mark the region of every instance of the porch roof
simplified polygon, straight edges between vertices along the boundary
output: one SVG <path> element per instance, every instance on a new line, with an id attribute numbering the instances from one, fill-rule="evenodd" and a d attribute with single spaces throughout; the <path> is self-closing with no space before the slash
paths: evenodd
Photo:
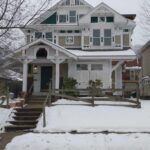
<path id="1" fill-rule="evenodd" d="M 42 39 L 38 39 L 34 41 L 28 44 L 27 44 L 24 46 L 15 51 L 15 53 L 17 53 L 21 51 L 29 49 L 30 47 L 35 45 L 38 44 L 42 43 L 46 45 L 50 46 L 56 50 L 58 50 L 58 51 L 63 53 L 72 58 L 77 59 L 77 56 L 69 51 L 63 47 L 54 43 L 49 41 L 50 40 Z"/>
<path id="2" fill-rule="evenodd" d="M 124 60 L 132 60 L 136 59 L 136 55 L 134 51 L 131 49 L 127 49 L 129 50 L 114 50 L 108 51 L 104 50 L 96 51 L 92 50 L 88 51 L 80 50 L 67 50 L 71 53 L 77 56 L 79 60 L 80 59 L 110 59 L 121 60 L 119 59 Z"/>

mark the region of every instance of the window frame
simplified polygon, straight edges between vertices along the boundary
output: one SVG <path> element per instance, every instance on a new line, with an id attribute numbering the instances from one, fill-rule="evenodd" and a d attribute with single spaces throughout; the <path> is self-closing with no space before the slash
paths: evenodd
<path id="1" fill-rule="evenodd" d="M 101 44 L 101 30 L 99 29 L 93 29 L 93 39 L 92 43 L 93 41 L 93 46 L 100 46 Z M 99 31 L 99 36 L 94 36 L 94 30 L 97 31 L 95 30 Z M 99 44 L 97 45 L 98 44 L 94 44 L 94 40 L 99 40 Z"/>
<path id="2" fill-rule="evenodd" d="M 77 14 L 76 10 L 70 10 L 69 13 L 69 23 L 75 23 L 77 22 Z M 75 15 L 71 15 L 71 12 L 75 12 Z M 71 19 L 73 18 L 76 19 L 72 22 Z"/>
<path id="3" fill-rule="evenodd" d="M 103 69 L 103 64 L 91 64 L 91 71 L 102 71 Z M 97 66 L 98 66 L 98 67 L 97 68 Z"/>
<path id="4" fill-rule="evenodd" d="M 50 41 L 52 42 L 53 40 L 53 33 L 51 32 L 46 32 L 45 34 L 45 38 Z M 47 34 L 51 34 L 51 37 L 47 37 Z"/>
<path id="5" fill-rule="evenodd" d="M 109 23 L 113 23 L 114 21 L 114 16 L 106 16 L 106 22 Z M 111 21 L 111 19 L 112 19 L 112 20 Z"/>
<path id="6" fill-rule="evenodd" d="M 88 71 L 88 64 L 80 64 L 80 63 L 76 64 L 76 69 L 77 71 Z M 85 66 L 83 67 L 83 66 Z M 82 67 L 81 67 L 82 66 Z M 85 68 L 84 67 L 85 67 Z"/>
<path id="7" fill-rule="evenodd" d="M 110 29 L 104 29 L 104 42 L 103 40 L 104 46 L 112 46 L 112 30 Z M 105 36 L 105 32 L 106 30 L 110 30 L 111 32 L 110 31 L 111 35 L 109 36 Z M 108 40 L 106 39 L 110 39 L 110 43 L 111 41 L 110 45 L 106 45 L 105 40 Z"/>
<path id="8" fill-rule="evenodd" d="M 58 18 L 59 18 L 59 24 L 60 23 L 67 23 L 67 15 L 65 14 L 60 14 Z M 60 17 L 65 17 L 65 19 L 65 22 L 63 19 L 64 19 L 64 18 L 61 18 L 62 19 L 62 20 L 61 21 L 60 18 Z"/>
<path id="9" fill-rule="evenodd" d="M 42 32 L 35 32 L 34 37 L 35 35 L 35 39 L 38 39 L 43 38 L 43 33 Z M 40 34 L 39 33 L 42 35 L 38 37 L 36 37 L 36 34 Z"/>
<path id="10" fill-rule="evenodd" d="M 74 36 L 66 36 L 65 39 L 65 44 L 68 45 L 73 45 L 74 43 Z M 68 38 L 72 38 L 72 42 L 67 42 L 70 41 L 66 39 Z"/>

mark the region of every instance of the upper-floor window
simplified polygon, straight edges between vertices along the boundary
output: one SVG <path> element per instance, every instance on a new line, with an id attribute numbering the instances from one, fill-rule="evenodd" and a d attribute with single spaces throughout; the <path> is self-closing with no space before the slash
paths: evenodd
<path id="1" fill-rule="evenodd" d="M 42 32 L 35 32 L 35 38 L 37 39 L 42 38 Z"/>
<path id="2" fill-rule="evenodd" d="M 46 32 L 45 35 L 46 39 L 52 41 L 53 41 L 53 39 L 52 32 Z"/>
<path id="3" fill-rule="evenodd" d="M 76 11 L 70 11 L 69 14 L 69 22 L 71 23 L 75 23 L 76 21 Z"/>
<path id="4" fill-rule="evenodd" d="M 91 19 L 91 23 L 105 22 L 109 22 L 107 23 L 111 22 L 109 23 L 114 22 L 114 17 L 112 16 L 106 16 L 108 17 L 100 16 L 101 17 L 96 16 L 92 16 Z"/>
<path id="5" fill-rule="evenodd" d="M 70 5 L 70 0 L 66 0 L 66 5 Z"/>
<path id="6" fill-rule="evenodd" d="M 112 32 L 111 34 L 111 29 L 104 29 L 104 46 L 111 46 L 111 42 L 112 38 L 111 36 Z"/>
<path id="7" fill-rule="evenodd" d="M 98 29 L 94 29 L 93 32 L 93 46 L 100 46 L 100 30 Z"/>
<path id="8" fill-rule="evenodd" d="M 113 16 L 110 16 L 106 17 L 106 22 L 114 22 L 114 17 Z"/>
<path id="9" fill-rule="evenodd" d="M 59 15 L 59 23 L 66 23 L 67 21 L 67 15 Z"/>
<path id="10" fill-rule="evenodd" d="M 98 17 L 91 17 L 91 23 L 98 23 Z"/>

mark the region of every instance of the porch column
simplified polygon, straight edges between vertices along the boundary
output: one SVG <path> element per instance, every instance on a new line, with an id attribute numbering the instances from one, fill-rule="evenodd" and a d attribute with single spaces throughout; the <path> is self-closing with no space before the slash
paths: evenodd
<path id="1" fill-rule="evenodd" d="M 59 85 L 60 81 L 59 82 L 60 78 L 60 65 L 57 61 L 56 65 L 56 69 L 55 82 L 55 89 L 59 89 Z"/>
<path id="2" fill-rule="evenodd" d="M 115 88 L 118 89 L 122 89 L 122 66 L 119 66 L 115 71 Z"/>
<path id="3" fill-rule="evenodd" d="M 28 69 L 28 65 L 27 61 L 24 61 L 23 66 L 23 83 L 22 90 L 23 92 L 27 92 L 27 81 Z"/>

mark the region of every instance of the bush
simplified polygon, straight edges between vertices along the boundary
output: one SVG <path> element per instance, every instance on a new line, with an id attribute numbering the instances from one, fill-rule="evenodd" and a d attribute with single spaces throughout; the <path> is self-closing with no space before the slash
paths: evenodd
<path id="1" fill-rule="evenodd" d="M 89 93 L 92 97 L 98 96 L 101 96 L 102 94 L 101 88 L 103 85 L 101 80 L 96 79 L 95 81 L 91 80 L 89 82 L 89 87 L 88 85 Z"/>
<path id="2" fill-rule="evenodd" d="M 63 89 L 68 90 L 75 90 L 73 91 L 65 91 L 65 94 L 73 96 L 78 96 L 79 94 L 78 89 L 77 91 L 76 86 L 77 82 L 76 79 L 68 77 L 66 77 L 65 79 L 64 77 L 63 85 Z"/>

